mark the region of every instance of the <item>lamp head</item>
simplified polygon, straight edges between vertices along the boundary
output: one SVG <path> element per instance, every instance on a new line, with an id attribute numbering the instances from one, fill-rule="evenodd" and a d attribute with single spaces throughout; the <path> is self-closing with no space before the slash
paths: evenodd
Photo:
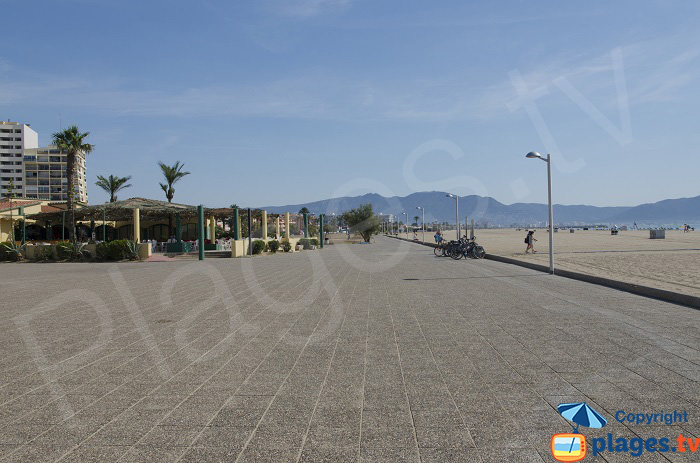
<path id="1" fill-rule="evenodd" d="M 526 158 L 538 158 L 542 159 L 542 156 L 537 152 L 529 152 L 526 156 Z"/>
<path id="2" fill-rule="evenodd" d="M 455 196 L 452 194 L 448 193 L 447 195 L 446 193 L 446 197 L 454 198 Z"/>
<path id="3" fill-rule="evenodd" d="M 416 209 L 420 209 L 419 210 L 423 208 L 419 206 L 417 206 Z"/>

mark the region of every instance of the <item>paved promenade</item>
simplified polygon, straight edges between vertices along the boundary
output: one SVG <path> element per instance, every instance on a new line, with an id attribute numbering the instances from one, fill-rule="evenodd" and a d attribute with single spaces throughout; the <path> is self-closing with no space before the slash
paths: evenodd
<path id="1" fill-rule="evenodd" d="M 333 245 L 321 250 L 244 259 L 111 264 L 0 264 L 0 372 L 0 461 L 5 462 L 399 462 L 550 462 L 550 436 L 572 430 L 555 409 L 560 402 L 586 402 L 609 419 L 606 428 L 595 430 L 581 428 L 588 439 L 601 436 L 656 438 L 700 437 L 700 311 L 496 262 L 435 258 L 430 248 L 378 236 L 376 244 Z M 619 409 L 629 413 L 687 412 L 689 422 L 647 425 L 618 423 L 613 416 Z M 699 461 L 689 451 L 632 457 L 627 453 L 603 453 L 583 461 Z"/>

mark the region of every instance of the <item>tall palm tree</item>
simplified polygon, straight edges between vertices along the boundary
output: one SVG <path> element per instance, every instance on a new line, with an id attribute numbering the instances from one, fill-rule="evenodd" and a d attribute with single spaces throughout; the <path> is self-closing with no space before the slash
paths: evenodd
<path id="1" fill-rule="evenodd" d="M 71 214 L 71 221 L 72 225 L 69 230 L 69 237 L 75 242 L 75 236 L 74 232 L 75 226 L 75 214 L 73 205 L 75 192 L 75 169 L 76 157 L 78 153 L 82 153 L 86 156 L 94 150 L 94 145 L 85 142 L 85 139 L 89 136 L 90 132 L 81 133 L 77 126 L 73 125 L 62 131 L 54 133 L 52 137 L 53 144 L 57 146 L 58 149 L 67 154 L 66 174 L 68 178 L 68 184 L 67 207 Z"/>
<path id="2" fill-rule="evenodd" d="M 169 166 L 161 162 L 158 163 L 165 178 L 167 184 L 160 183 L 160 186 L 165 193 L 169 203 L 172 202 L 175 191 L 173 185 L 185 176 L 190 174 L 190 172 L 181 172 L 184 167 L 184 163 L 180 164 L 177 160 L 173 166 Z"/>
<path id="3" fill-rule="evenodd" d="M 190 172 L 183 172 L 184 163 L 180 164 L 180 161 L 176 161 L 175 165 L 169 166 L 161 162 L 158 163 L 165 178 L 166 184 L 160 183 L 160 186 L 166 195 L 168 202 L 172 202 L 175 191 L 173 185 L 185 176 L 190 174 Z M 169 234 L 173 236 L 173 215 L 169 214 Z"/>
<path id="4" fill-rule="evenodd" d="M 309 213 L 309 209 L 306 207 L 302 207 L 299 212 L 299 214 L 307 214 Z"/>
<path id="5" fill-rule="evenodd" d="M 120 190 L 128 188 L 132 186 L 131 184 L 126 184 L 131 178 L 131 176 L 124 177 L 122 178 L 111 175 L 108 178 L 98 175 L 96 185 L 103 189 L 105 191 L 110 194 L 110 202 L 117 202 L 117 194 Z"/>

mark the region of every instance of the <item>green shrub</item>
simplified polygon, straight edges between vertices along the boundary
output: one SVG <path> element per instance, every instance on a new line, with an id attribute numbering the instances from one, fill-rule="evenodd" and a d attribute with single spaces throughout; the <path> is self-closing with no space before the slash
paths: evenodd
<path id="1" fill-rule="evenodd" d="M 57 254 L 59 260 L 70 260 L 73 255 L 75 249 L 72 243 L 67 241 L 62 242 L 58 243 L 56 248 Z"/>
<path id="2" fill-rule="evenodd" d="M 34 256 L 35 260 L 40 262 L 47 261 L 51 259 L 51 246 L 38 245 L 34 247 Z"/>
<path id="3" fill-rule="evenodd" d="M 128 259 L 130 256 L 128 244 L 128 240 L 116 240 L 109 243 L 110 246 L 109 255 L 110 260 L 121 260 Z"/>
<path id="4" fill-rule="evenodd" d="M 312 247 L 312 245 L 317 245 L 318 241 L 314 238 L 310 239 L 306 238 L 301 238 L 298 242 L 299 245 L 302 245 L 304 250 L 310 250 Z"/>
<path id="5" fill-rule="evenodd" d="M 279 250 L 280 246 L 280 245 L 279 241 L 275 240 L 270 240 L 267 244 L 268 250 L 272 253 L 274 254 L 275 253 Z"/>
<path id="6" fill-rule="evenodd" d="M 257 240 L 253 241 L 253 254 L 259 254 L 265 250 L 266 245 L 265 241 L 261 240 Z"/>
<path id="7" fill-rule="evenodd" d="M 289 252 L 292 250 L 292 246 L 288 239 L 287 240 L 286 238 L 282 240 L 282 248 L 285 253 L 288 252 Z"/>
<path id="8" fill-rule="evenodd" d="M 99 243 L 96 249 L 96 254 L 98 259 L 108 261 L 115 261 L 133 258 L 132 249 L 130 249 L 129 240 L 114 240 L 114 241 Z"/>
<path id="9" fill-rule="evenodd" d="M 102 260 L 108 260 L 109 244 L 109 242 L 102 242 L 97 244 L 96 249 L 96 255 L 97 259 Z"/>

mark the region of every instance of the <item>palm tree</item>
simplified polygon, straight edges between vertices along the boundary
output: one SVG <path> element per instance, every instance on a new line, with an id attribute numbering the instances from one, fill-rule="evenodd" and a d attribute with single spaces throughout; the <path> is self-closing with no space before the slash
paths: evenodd
<path id="1" fill-rule="evenodd" d="M 86 156 L 93 151 L 94 145 L 85 142 L 85 139 L 89 136 L 90 132 L 81 133 L 77 126 L 73 125 L 62 131 L 54 133 L 52 136 L 53 143 L 58 149 L 67 154 L 66 176 L 68 177 L 68 184 L 67 207 L 71 214 L 71 221 L 72 225 L 69 231 L 69 237 L 75 242 L 75 236 L 74 232 L 75 226 L 75 214 L 73 206 L 75 191 L 75 169 L 76 157 L 78 153 L 82 153 Z"/>
<path id="2" fill-rule="evenodd" d="M 112 203 L 117 201 L 117 194 L 120 190 L 133 186 L 130 184 L 126 184 L 131 178 L 131 176 L 124 177 L 122 178 L 111 175 L 108 178 L 98 175 L 96 185 L 103 189 L 105 191 L 110 194 L 110 202 Z"/>
<path id="3" fill-rule="evenodd" d="M 167 184 L 160 183 L 160 186 L 166 195 L 168 202 L 172 202 L 175 191 L 173 185 L 185 176 L 190 174 L 190 172 L 183 172 L 184 163 L 180 164 L 180 160 L 176 162 L 173 166 L 169 166 L 161 162 L 158 163 L 165 178 Z M 169 234 L 173 236 L 173 215 L 169 214 Z"/>
<path id="4" fill-rule="evenodd" d="M 309 212 L 308 208 L 306 207 L 302 207 L 299 212 L 299 214 L 308 214 Z"/>
<path id="5" fill-rule="evenodd" d="M 161 162 L 158 163 L 165 178 L 167 184 L 160 183 L 160 186 L 166 194 L 167 201 L 171 203 L 175 192 L 173 185 L 185 176 L 190 174 L 190 172 L 182 172 L 182 168 L 184 167 L 184 163 L 180 164 L 178 160 L 173 166 L 169 166 Z"/>
<path id="6" fill-rule="evenodd" d="M 417 226 L 418 224 L 419 216 L 414 216 L 414 225 Z"/>

